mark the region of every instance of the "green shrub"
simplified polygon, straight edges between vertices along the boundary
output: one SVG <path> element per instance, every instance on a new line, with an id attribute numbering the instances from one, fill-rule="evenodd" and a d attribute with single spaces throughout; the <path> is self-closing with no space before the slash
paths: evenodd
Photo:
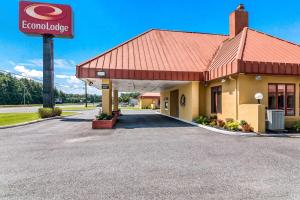
<path id="1" fill-rule="evenodd" d="M 210 122 L 209 125 L 210 126 L 214 127 L 217 126 L 217 122 L 218 121 L 214 120 Z"/>
<path id="2" fill-rule="evenodd" d="M 194 120 L 194 121 L 199 124 L 206 125 L 207 125 L 211 122 L 210 121 L 206 116 L 200 116 L 198 117 Z"/>
<path id="3" fill-rule="evenodd" d="M 242 126 L 248 125 L 247 121 L 243 120 L 241 120 L 240 123 L 241 127 Z"/>
<path id="4" fill-rule="evenodd" d="M 53 109 L 51 108 L 40 108 L 38 109 L 38 113 L 41 118 L 47 118 L 51 117 L 60 116 L 62 112 L 62 109 L 57 107 Z"/>
<path id="5" fill-rule="evenodd" d="M 54 116 L 61 116 L 62 113 L 62 109 L 58 107 L 55 107 L 53 111 Z"/>
<path id="6" fill-rule="evenodd" d="M 217 120 L 217 115 L 211 115 L 210 118 L 210 120 Z"/>
<path id="7" fill-rule="evenodd" d="M 300 121 L 298 121 L 294 123 L 293 128 L 297 131 L 295 132 L 300 132 Z"/>
<path id="8" fill-rule="evenodd" d="M 224 126 L 225 129 L 232 131 L 238 131 L 239 129 L 239 124 L 240 123 L 236 122 L 232 121 L 234 122 L 226 122 Z"/>
<path id="9" fill-rule="evenodd" d="M 219 119 L 217 121 L 217 126 L 222 128 L 223 126 L 224 128 L 225 122 L 223 120 Z"/>
<path id="10" fill-rule="evenodd" d="M 225 121 L 227 123 L 233 122 L 235 121 L 231 118 L 226 118 Z"/>
<path id="11" fill-rule="evenodd" d="M 109 115 L 105 113 L 102 113 L 96 116 L 97 121 L 98 120 L 110 120 L 114 117 L 111 115 Z"/>

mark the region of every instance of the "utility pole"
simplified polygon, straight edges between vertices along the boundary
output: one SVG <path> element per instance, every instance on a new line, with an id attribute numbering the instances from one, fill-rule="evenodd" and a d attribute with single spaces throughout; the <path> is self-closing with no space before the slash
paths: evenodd
<path id="1" fill-rule="evenodd" d="M 26 97 L 25 90 L 25 86 L 23 84 L 23 103 L 25 106 L 26 102 Z"/>
<path id="2" fill-rule="evenodd" d="M 85 82 L 85 106 L 87 109 L 87 82 Z"/>

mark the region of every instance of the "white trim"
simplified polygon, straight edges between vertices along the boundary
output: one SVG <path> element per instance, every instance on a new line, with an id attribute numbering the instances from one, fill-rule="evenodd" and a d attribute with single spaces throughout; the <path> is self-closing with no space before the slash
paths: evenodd
<path id="1" fill-rule="evenodd" d="M 155 112 L 158 114 L 171 118 L 184 122 L 189 124 L 203 128 L 214 132 L 226 135 L 241 136 L 257 136 L 257 134 L 252 132 L 252 133 L 235 132 L 231 131 L 223 130 L 212 127 L 199 124 L 197 124 L 197 123 L 182 119 L 175 117 L 160 113 L 161 112 Z"/>

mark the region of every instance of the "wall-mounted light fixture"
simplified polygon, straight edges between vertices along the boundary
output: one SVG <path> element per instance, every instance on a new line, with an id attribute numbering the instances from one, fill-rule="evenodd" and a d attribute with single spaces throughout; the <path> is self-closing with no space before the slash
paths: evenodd
<path id="1" fill-rule="evenodd" d="M 254 97 L 255 97 L 255 98 L 258 102 L 258 104 L 260 104 L 262 99 L 263 99 L 263 94 L 261 93 L 256 93 Z"/>
<path id="2" fill-rule="evenodd" d="M 262 77 L 258 75 L 254 78 L 259 81 L 262 80 Z"/>
<path id="3" fill-rule="evenodd" d="M 221 83 L 225 83 L 226 81 L 226 79 L 222 79 L 221 82 Z"/>
<path id="4" fill-rule="evenodd" d="M 97 77 L 105 77 L 106 75 L 105 71 L 97 71 L 96 74 Z"/>

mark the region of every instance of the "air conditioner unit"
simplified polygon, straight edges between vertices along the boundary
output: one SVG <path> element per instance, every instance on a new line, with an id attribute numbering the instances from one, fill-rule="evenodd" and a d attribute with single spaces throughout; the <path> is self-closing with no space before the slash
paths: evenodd
<path id="1" fill-rule="evenodd" d="M 267 110 L 267 129 L 275 131 L 284 130 L 285 128 L 284 111 L 285 110 Z"/>

